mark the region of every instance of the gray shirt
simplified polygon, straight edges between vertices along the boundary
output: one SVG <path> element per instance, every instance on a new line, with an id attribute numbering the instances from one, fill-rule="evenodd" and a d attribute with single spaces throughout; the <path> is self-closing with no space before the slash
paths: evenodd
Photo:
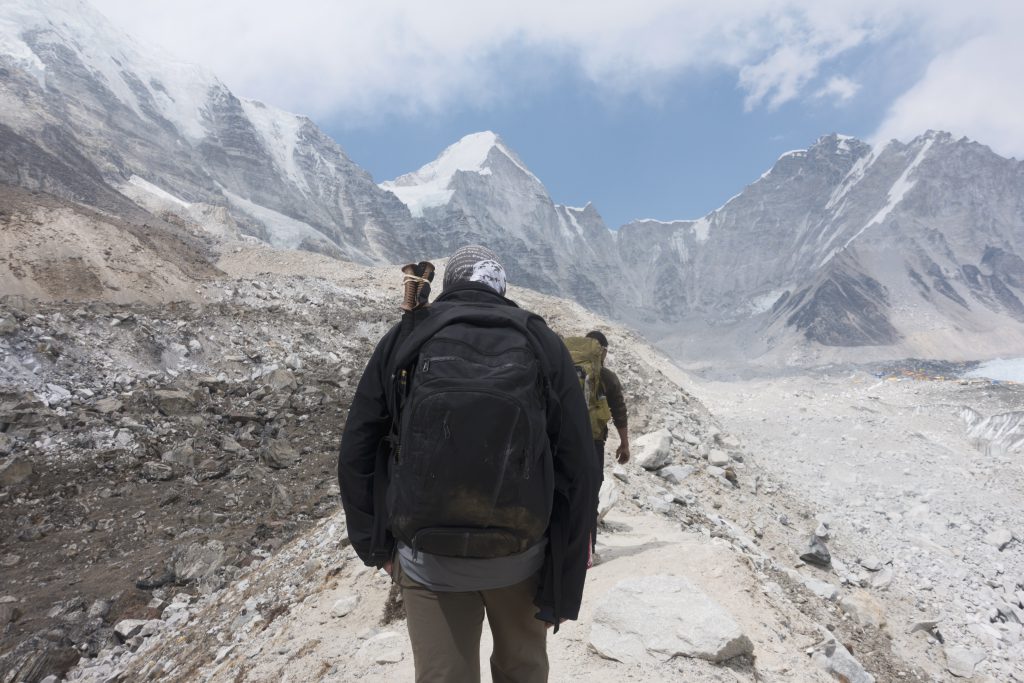
<path id="1" fill-rule="evenodd" d="M 490 590 L 510 586 L 525 580 L 539 571 L 543 565 L 547 543 L 547 538 L 521 553 L 504 557 L 483 559 L 440 556 L 420 551 L 415 553 L 411 547 L 399 542 L 398 551 L 402 572 L 414 581 L 435 592 L 457 592 Z"/>

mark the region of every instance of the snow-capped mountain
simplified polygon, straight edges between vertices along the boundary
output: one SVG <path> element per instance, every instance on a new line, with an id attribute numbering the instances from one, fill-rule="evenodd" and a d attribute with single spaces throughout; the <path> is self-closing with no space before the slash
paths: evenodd
<path id="1" fill-rule="evenodd" d="M 468 135 L 442 152 L 438 158 L 416 171 L 380 185 L 407 204 L 413 215 L 422 218 L 431 225 L 429 250 L 443 254 L 469 242 L 485 242 L 503 256 L 510 277 L 517 284 L 574 299 L 595 310 L 608 313 L 628 304 L 629 297 L 618 284 L 619 262 L 616 252 L 615 239 L 592 204 L 579 209 L 555 204 L 542 183 L 497 135 L 489 131 Z"/>
<path id="2" fill-rule="evenodd" d="M 212 205 L 227 206 L 242 230 L 280 246 L 301 247 L 366 262 L 405 259 L 404 238 L 418 229 L 402 202 L 377 188 L 370 175 L 351 161 L 339 147 L 307 118 L 236 97 L 221 81 L 201 67 L 181 63 L 142 46 L 118 30 L 83 0 L 5 0 L 0 8 L 0 137 L 4 142 L 0 180 L 45 189 L 64 197 L 115 209 L 126 204 L 122 192 L 139 200 L 140 191 L 175 199 L 180 206 Z"/>
<path id="3" fill-rule="evenodd" d="M 719 327 L 733 325 L 744 329 L 743 341 L 759 351 L 808 342 L 825 346 L 874 346 L 929 356 L 970 357 L 970 353 L 1024 352 L 1024 260 L 1024 163 L 999 157 L 983 145 L 931 131 L 906 144 L 894 141 L 877 150 L 852 138 L 834 135 L 821 138 L 810 149 L 785 153 L 771 169 L 724 206 L 699 220 L 656 225 L 644 221 L 620 229 L 619 249 L 632 270 L 649 274 L 642 291 L 658 293 L 649 303 L 667 320 L 696 320 Z M 678 302 L 659 294 L 678 292 Z"/>

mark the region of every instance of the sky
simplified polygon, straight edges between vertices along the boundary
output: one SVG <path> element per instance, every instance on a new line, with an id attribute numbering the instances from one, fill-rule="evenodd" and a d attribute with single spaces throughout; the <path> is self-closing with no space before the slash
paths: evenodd
<path id="1" fill-rule="evenodd" d="M 208 66 L 238 95 L 309 116 L 380 182 L 417 169 L 466 134 L 494 130 L 544 184 L 555 202 L 578 207 L 591 201 L 612 229 L 637 218 L 684 219 L 706 215 L 755 180 L 786 151 L 809 147 L 819 136 L 838 131 L 878 145 L 893 139 L 907 141 L 931 128 L 980 141 L 1004 156 L 1024 157 L 1024 40 L 1024 0 L 633 0 L 629 3 L 595 3 L 590 0 L 524 0 L 502 3 L 473 0 L 292 0 L 286 3 L 268 0 L 92 0 L 92 4 L 124 30 L 180 59 Z"/>

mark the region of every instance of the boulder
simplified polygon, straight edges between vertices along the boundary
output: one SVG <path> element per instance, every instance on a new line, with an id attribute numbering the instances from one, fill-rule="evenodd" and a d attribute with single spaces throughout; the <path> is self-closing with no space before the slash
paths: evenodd
<path id="1" fill-rule="evenodd" d="M 695 471 L 693 467 L 689 465 L 669 465 L 657 471 L 658 476 L 664 479 L 671 484 L 679 484 L 691 474 Z"/>
<path id="2" fill-rule="evenodd" d="M 187 467 L 195 467 L 195 452 L 189 440 L 183 444 L 162 453 L 161 458 L 162 462 L 181 465 Z"/>
<path id="3" fill-rule="evenodd" d="M 147 620 L 133 619 L 125 619 L 118 622 L 114 627 L 114 631 L 121 643 L 133 637 L 140 634 L 142 630 L 147 624 Z"/>
<path id="4" fill-rule="evenodd" d="M 809 544 L 808 550 L 800 555 L 800 559 L 807 563 L 822 567 L 827 568 L 831 565 L 831 556 L 823 540 L 818 535 L 812 535 Z"/>
<path id="5" fill-rule="evenodd" d="M 354 595 L 348 595 L 336 600 L 332 607 L 331 612 L 334 617 L 343 617 L 348 615 L 357 605 L 359 601 L 358 596 Z"/>
<path id="6" fill-rule="evenodd" d="M 395 663 L 401 661 L 404 656 L 403 648 L 405 640 L 399 634 L 392 631 L 386 631 L 370 638 L 358 649 L 357 656 L 361 660 L 378 664 Z"/>
<path id="7" fill-rule="evenodd" d="M 123 406 L 123 402 L 113 397 L 108 397 L 99 400 L 95 404 L 96 411 L 102 414 L 109 414 L 120 411 Z"/>
<path id="8" fill-rule="evenodd" d="M 262 450 L 260 456 L 261 461 L 268 466 L 274 469 L 284 469 L 293 465 L 298 461 L 299 455 L 286 439 L 270 439 Z"/>
<path id="9" fill-rule="evenodd" d="M 143 474 L 146 479 L 157 481 L 166 481 L 173 478 L 173 469 L 171 465 L 163 462 L 156 462 L 150 461 L 143 464 Z"/>
<path id="10" fill-rule="evenodd" d="M 189 582 L 209 577 L 227 562 L 227 554 L 224 544 L 217 540 L 212 540 L 204 544 L 194 543 L 184 548 L 179 548 L 172 560 L 172 566 L 175 578 L 181 582 Z"/>
<path id="11" fill-rule="evenodd" d="M 647 470 L 656 470 L 668 464 L 672 458 L 671 448 L 672 444 L 672 435 L 667 429 L 662 429 L 639 437 L 636 441 L 634 447 L 636 454 L 636 461 L 638 465 Z"/>
<path id="12" fill-rule="evenodd" d="M 294 374 L 289 370 L 280 368 L 271 372 L 264 377 L 265 384 L 273 391 L 293 390 L 297 388 L 298 384 Z"/>
<path id="13" fill-rule="evenodd" d="M 594 611 L 590 637 L 590 646 L 604 657 L 630 664 L 640 664 L 650 661 L 665 661 L 680 655 L 718 662 L 753 653 L 753 645 L 731 615 L 684 577 L 657 575 L 627 579 L 620 582 L 601 598 Z"/>
<path id="14" fill-rule="evenodd" d="M 184 392 L 175 390 L 158 390 L 154 392 L 154 400 L 158 409 L 163 414 L 169 416 L 180 416 L 189 414 L 195 411 L 195 405 L 194 401 L 190 395 Z"/>
<path id="15" fill-rule="evenodd" d="M 14 486 L 24 481 L 32 475 L 33 471 L 31 463 L 25 459 L 16 456 L 5 458 L 0 464 L 0 486 Z"/>
<path id="16" fill-rule="evenodd" d="M 619 495 L 616 483 L 610 479 L 606 479 L 602 484 L 599 492 L 597 516 L 598 521 L 602 521 L 609 511 L 614 507 L 618 500 Z"/>
<path id="17" fill-rule="evenodd" d="M 730 458 L 727 453 L 719 449 L 712 448 L 708 454 L 708 463 L 713 466 L 724 467 L 730 463 Z"/>
<path id="18" fill-rule="evenodd" d="M 859 623 L 864 626 L 879 628 L 886 624 L 885 610 L 881 602 L 866 592 L 857 591 L 842 598 L 840 605 L 842 609 Z"/>
<path id="19" fill-rule="evenodd" d="M 948 646 L 944 648 L 944 653 L 946 658 L 947 670 L 954 676 L 964 678 L 969 678 L 973 677 L 975 667 L 987 658 L 984 650 L 967 648 L 958 646 Z"/>
<path id="20" fill-rule="evenodd" d="M 849 683 L 875 683 L 875 677 L 866 671 L 863 667 L 844 646 L 830 635 L 825 641 L 817 646 L 812 657 L 812 661 L 839 680 Z"/>
<path id="21" fill-rule="evenodd" d="M 998 528 L 988 533 L 984 538 L 984 542 L 987 544 L 995 547 L 1001 551 L 1013 541 L 1013 534 L 1008 530 L 1004 528 Z"/>

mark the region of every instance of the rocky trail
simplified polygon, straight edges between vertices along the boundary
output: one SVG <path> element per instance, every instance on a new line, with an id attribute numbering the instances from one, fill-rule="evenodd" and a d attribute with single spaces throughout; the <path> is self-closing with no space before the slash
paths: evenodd
<path id="1" fill-rule="evenodd" d="M 9 296 L 0 306 L 0 520 L 0 631 L 0 681 L 180 681 L 407 680 L 412 664 L 399 604 L 389 597 L 390 578 L 361 565 L 347 543 L 335 478 L 335 454 L 347 404 L 372 345 L 397 317 L 397 270 L 362 268 L 323 257 L 232 243 L 215 263 L 221 275 L 202 281 L 189 301 L 173 304 L 47 303 Z M 707 389 L 717 411 L 724 390 L 699 386 L 638 336 L 568 303 L 526 291 L 513 291 L 514 299 L 543 315 L 563 335 L 602 327 L 613 341 L 609 361 L 626 387 L 635 460 L 624 467 L 607 464 L 599 563 L 591 570 L 582 617 L 550 638 L 553 679 L 741 681 L 946 681 L 951 675 L 934 626 L 914 628 L 915 606 L 912 586 L 897 572 L 900 556 L 874 553 L 827 499 L 817 497 L 772 456 L 734 410 L 723 409 L 718 420 L 696 396 Z M 998 595 L 1012 600 L 1009 570 Z M 980 681 L 991 662 L 977 664 Z"/>

